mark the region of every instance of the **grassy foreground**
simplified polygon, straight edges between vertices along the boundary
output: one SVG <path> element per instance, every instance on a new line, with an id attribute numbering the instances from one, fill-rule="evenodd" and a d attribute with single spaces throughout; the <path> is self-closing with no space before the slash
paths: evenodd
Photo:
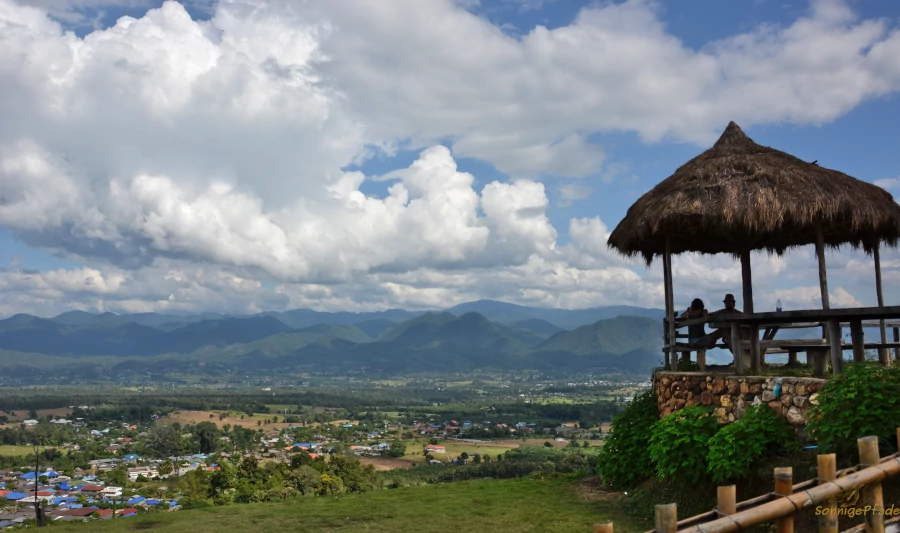
<path id="1" fill-rule="evenodd" d="M 161 531 L 201 533 L 226 531 L 307 532 L 466 532 L 478 531 L 517 532 L 589 532 L 595 522 L 616 521 L 616 531 L 639 531 L 643 530 L 615 511 L 616 502 L 591 496 L 577 480 L 544 480 L 514 479 L 510 480 L 480 480 L 379 491 L 335 497 L 300 498 L 289 502 L 235 505 L 215 508 L 146 514 L 123 519 L 54 525 L 54 532 Z"/>

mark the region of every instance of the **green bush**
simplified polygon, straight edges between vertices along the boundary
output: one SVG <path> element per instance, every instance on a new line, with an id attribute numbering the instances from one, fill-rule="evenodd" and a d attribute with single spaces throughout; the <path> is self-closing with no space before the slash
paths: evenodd
<path id="1" fill-rule="evenodd" d="M 684 372 L 700 372 L 701 370 L 699 364 L 696 362 L 691 360 L 679 359 L 677 366 L 677 370 Z"/>
<path id="2" fill-rule="evenodd" d="M 750 476 L 754 464 L 775 448 L 783 446 L 791 447 L 798 441 L 790 425 L 782 418 L 776 415 L 772 409 L 766 405 L 758 405 L 749 407 L 740 420 L 722 428 L 709 440 L 707 453 L 708 471 L 716 483 L 721 484 Z"/>
<path id="3" fill-rule="evenodd" d="M 623 489 L 632 487 L 643 480 L 653 476 L 655 471 L 647 446 L 647 437 L 652 426 L 659 421 L 659 410 L 656 396 L 651 389 L 634 398 L 623 411 L 612 422 L 610 431 L 597 457 L 598 473 L 604 482 L 615 488 Z"/>
<path id="4" fill-rule="evenodd" d="M 688 406 L 663 418 L 654 424 L 650 431 L 649 454 L 656 467 L 657 476 L 662 480 L 671 480 L 677 482 L 698 482 L 707 475 L 707 452 L 709 440 L 715 435 L 718 429 L 718 422 L 711 414 L 711 409 L 699 406 Z"/>
<path id="5" fill-rule="evenodd" d="M 807 431 L 817 442 L 820 448 L 834 447 L 838 453 L 856 450 L 856 439 L 871 435 L 878 436 L 888 450 L 895 450 L 896 427 L 900 418 L 900 366 L 884 367 L 876 363 L 848 364 L 842 373 L 830 380 L 820 392 L 817 404 L 809 411 Z"/>

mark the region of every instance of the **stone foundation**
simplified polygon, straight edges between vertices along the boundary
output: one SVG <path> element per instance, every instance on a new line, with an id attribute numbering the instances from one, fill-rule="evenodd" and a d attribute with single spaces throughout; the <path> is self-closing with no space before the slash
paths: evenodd
<path id="1" fill-rule="evenodd" d="M 720 423 L 729 423 L 740 419 L 748 407 L 755 404 L 766 404 L 795 427 L 805 426 L 809 409 L 818 403 L 819 392 L 827 381 L 823 379 L 809 378 L 724 375 L 693 372 L 656 371 L 653 376 L 652 383 L 662 417 L 690 405 L 700 405 L 712 407 Z M 776 380 L 781 380 L 781 393 L 777 398 L 774 391 Z"/>

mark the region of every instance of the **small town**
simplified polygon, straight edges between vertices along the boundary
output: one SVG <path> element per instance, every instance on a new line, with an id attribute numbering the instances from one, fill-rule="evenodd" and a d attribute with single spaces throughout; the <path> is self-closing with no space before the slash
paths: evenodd
<path id="1" fill-rule="evenodd" d="M 227 472 L 261 468 L 264 464 L 290 466 L 336 463 L 338 456 L 353 457 L 370 471 L 425 465 L 433 466 L 486 461 L 510 448 L 493 446 L 484 437 L 526 440 L 540 438 L 544 447 L 579 446 L 578 437 L 600 439 L 604 430 L 579 428 L 576 424 L 552 426 L 530 422 L 457 421 L 383 420 L 335 421 L 324 423 L 279 421 L 277 415 L 259 421 L 255 429 L 225 423 L 224 413 L 209 413 L 209 420 L 183 425 L 175 420 L 181 413 L 172 413 L 173 419 L 153 413 L 146 423 L 92 421 L 90 405 L 72 406 L 72 413 L 86 416 L 55 417 L 46 415 L 7 423 L 0 431 L 3 444 L 15 440 L 17 434 L 59 444 L 36 449 L 40 464 L 0 469 L 0 531 L 36 523 L 39 513 L 44 521 L 84 521 L 126 518 L 140 514 L 178 511 L 193 499 L 190 475 L 206 475 L 212 484 Z M 454 452 L 452 447 L 451 443 L 465 447 L 484 445 L 484 453 Z M 327 493 L 315 480 L 313 490 Z"/>

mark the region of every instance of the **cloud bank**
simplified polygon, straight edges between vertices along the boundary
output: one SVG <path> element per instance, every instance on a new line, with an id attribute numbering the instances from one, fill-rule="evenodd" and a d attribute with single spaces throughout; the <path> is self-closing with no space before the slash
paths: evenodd
<path id="1" fill-rule="evenodd" d="M 785 27 L 766 26 L 692 50 L 667 32 L 656 3 L 640 0 L 584 8 L 570 25 L 552 29 L 538 27 L 516 38 L 452 1 L 338 2 L 221 0 L 206 20 L 196 20 L 176 1 L 78 38 L 58 21 L 78 20 L 83 7 L 104 7 L 112 1 L 0 2 L 0 214 L 0 224 L 22 241 L 90 267 L 29 273 L 12 267 L 0 272 L 1 314 L 28 311 L 48 314 L 69 308 L 249 312 L 267 308 L 370 309 L 389 307 L 441 307 L 476 298 L 494 298 L 546 306 L 577 307 L 613 304 L 662 305 L 658 273 L 612 255 L 605 247 L 610 221 L 599 216 L 570 219 L 564 235 L 551 223 L 548 188 L 558 189 L 563 202 L 584 201 L 593 190 L 582 184 L 544 185 L 557 178 L 579 179 L 605 171 L 606 150 L 589 139 L 596 132 L 634 132 L 647 142 L 670 140 L 708 145 L 728 119 L 744 124 L 823 124 L 865 102 L 900 90 L 900 30 L 883 20 L 861 20 L 842 1 L 814 1 L 808 14 Z M 676 265 L 682 297 L 739 287 L 739 271 L 731 261 L 687 256 Z M 419 157 L 410 165 L 376 177 L 347 169 L 400 150 L 415 150 Z M 485 183 L 457 167 L 461 157 L 485 161 L 509 178 Z M 765 278 L 785 271 L 785 260 L 758 257 L 756 274 Z M 812 296 L 802 288 L 780 294 L 787 304 L 809 302 Z M 389 186 L 383 195 L 362 192 L 375 178 Z M 851 304 L 861 298 L 838 286 L 835 301 Z"/>

